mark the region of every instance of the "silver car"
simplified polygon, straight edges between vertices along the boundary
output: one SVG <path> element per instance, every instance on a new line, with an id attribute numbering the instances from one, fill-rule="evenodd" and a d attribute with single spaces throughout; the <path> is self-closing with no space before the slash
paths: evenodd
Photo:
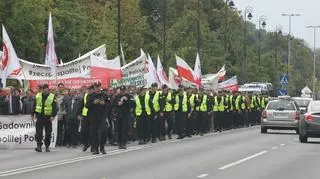
<path id="1" fill-rule="evenodd" d="M 261 133 L 267 133 L 268 128 L 269 129 L 277 129 L 275 130 L 284 129 L 291 129 L 296 131 L 296 133 L 299 133 L 299 122 L 301 114 L 301 112 L 297 104 L 294 100 L 290 99 L 277 99 L 279 100 L 270 101 L 266 107 L 266 109 L 262 112 L 261 119 Z"/>
<path id="2" fill-rule="evenodd" d="M 307 111 L 300 123 L 299 128 L 300 126 L 300 131 L 299 138 L 300 142 L 305 143 L 308 141 L 308 137 L 311 137 L 320 138 L 320 101 L 311 101 L 307 109 Z"/>

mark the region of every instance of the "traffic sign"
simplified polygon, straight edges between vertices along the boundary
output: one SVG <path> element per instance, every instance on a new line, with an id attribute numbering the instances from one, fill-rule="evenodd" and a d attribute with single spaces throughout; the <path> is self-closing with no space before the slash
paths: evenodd
<path id="1" fill-rule="evenodd" d="M 287 85 L 289 83 L 288 76 L 287 74 L 284 74 L 280 76 L 280 84 L 283 85 Z"/>
<path id="2" fill-rule="evenodd" d="M 288 90 L 282 89 L 280 89 L 279 92 L 280 95 L 288 95 Z"/>

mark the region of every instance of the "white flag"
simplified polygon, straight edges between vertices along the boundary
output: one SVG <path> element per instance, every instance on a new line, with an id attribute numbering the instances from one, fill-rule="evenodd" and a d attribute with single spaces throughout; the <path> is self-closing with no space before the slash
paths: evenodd
<path id="1" fill-rule="evenodd" d="M 157 74 L 159 81 L 161 85 L 165 85 L 170 86 L 167 84 L 169 84 L 167 75 L 166 74 L 161 63 L 161 61 L 159 56 L 158 54 L 157 63 Z"/>
<path id="2" fill-rule="evenodd" d="M 124 65 L 128 64 L 126 63 L 124 54 L 122 44 L 120 43 L 121 56 L 123 65 Z"/>
<path id="3" fill-rule="evenodd" d="M 200 60 L 199 53 L 197 53 L 195 64 L 194 71 L 193 71 L 195 82 L 198 86 L 198 87 L 202 87 L 202 83 L 201 82 L 202 78 L 201 65 Z"/>
<path id="4" fill-rule="evenodd" d="M 150 86 L 152 85 L 150 84 L 157 83 L 159 86 L 160 84 L 159 80 L 157 76 L 157 72 L 155 68 L 154 64 L 149 54 L 148 53 L 147 66 L 147 71 L 148 69 L 147 78 L 147 85 Z"/>
<path id="5" fill-rule="evenodd" d="M 9 75 L 14 76 L 12 77 L 17 77 L 21 75 L 21 66 L 19 60 L 8 35 L 4 26 L 2 24 L 2 28 L 3 48 L 3 54 L 1 66 L 2 74 L 2 79 L 3 87 L 7 86 L 6 85 L 6 80 Z"/>
<path id="6" fill-rule="evenodd" d="M 58 63 L 59 65 L 58 59 L 56 55 L 55 49 L 54 36 L 52 21 L 51 12 L 50 12 L 49 16 L 48 29 L 47 44 L 46 49 L 45 64 L 49 66 L 50 66 L 51 70 L 53 75 L 56 75 L 56 67 Z"/>

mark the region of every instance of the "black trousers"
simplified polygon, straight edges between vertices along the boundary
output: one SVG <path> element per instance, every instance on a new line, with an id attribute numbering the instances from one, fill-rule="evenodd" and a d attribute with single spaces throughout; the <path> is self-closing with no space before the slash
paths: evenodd
<path id="1" fill-rule="evenodd" d="M 81 132 L 80 130 L 83 145 L 85 146 L 89 146 L 91 143 L 91 131 L 90 122 L 89 118 L 85 117 L 84 117 L 81 122 Z"/>
<path id="2" fill-rule="evenodd" d="M 112 143 L 116 142 L 116 137 L 115 133 L 116 129 L 115 131 L 115 126 L 112 114 L 108 114 L 108 121 L 110 126 L 108 128 L 107 134 L 109 142 Z"/>
<path id="3" fill-rule="evenodd" d="M 43 138 L 43 129 L 45 129 L 45 136 L 44 141 L 45 147 L 49 147 L 51 142 L 52 124 L 51 120 L 46 118 L 38 117 L 36 123 L 36 132 L 35 137 L 37 144 L 37 146 L 41 146 L 43 143 L 42 144 Z"/>
<path id="4" fill-rule="evenodd" d="M 245 110 L 242 110 L 243 124 L 244 127 L 248 127 L 249 125 L 249 111 Z"/>
<path id="5" fill-rule="evenodd" d="M 155 139 L 160 137 L 159 128 L 160 119 L 158 118 L 160 117 L 159 114 L 153 114 L 149 117 L 151 117 L 150 120 L 151 139 L 155 140 Z"/>
<path id="6" fill-rule="evenodd" d="M 76 119 L 67 119 L 66 122 L 66 132 L 67 144 L 69 145 L 73 145 L 73 146 L 77 145 L 78 141 L 78 135 L 79 123 L 78 119 L 74 118 Z"/>
<path id="7" fill-rule="evenodd" d="M 218 111 L 216 112 L 215 113 L 215 117 L 214 121 L 215 119 L 216 130 L 221 131 L 223 129 L 224 121 L 223 122 L 224 118 L 224 112 Z"/>
<path id="8" fill-rule="evenodd" d="M 145 114 L 141 114 L 143 115 L 137 117 L 136 120 L 137 120 L 137 124 L 138 136 L 139 140 L 141 140 L 145 142 L 147 142 L 149 133 L 149 122 L 150 118 Z"/>
<path id="9" fill-rule="evenodd" d="M 67 139 L 66 138 L 66 120 L 64 116 L 61 120 L 58 120 L 58 124 L 57 129 L 58 127 L 57 131 L 58 129 L 57 134 L 57 145 L 60 146 L 65 146 L 66 144 Z"/>
<path id="10" fill-rule="evenodd" d="M 172 134 L 173 128 L 174 127 L 173 124 L 173 112 L 164 112 L 164 120 L 167 124 L 167 129 L 166 131 L 168 136 Z"/>
<path id="11" fill-rule="evenodd" d="M 256 114 L 257 114 L 255 109 L 251 109 L 251 111 L 249 111 L 249 115 L 248 116 L 249 120 L 249 124 L 252 125 L 256 122 L 256 118 L 257 118 Z"/>
<path id="12" fill-rule="evenodd" d="M 186 112 L 177 111 L 175 114 L 175 118 L 176 126 L 177 134 L 181 137 L 185 135 L 185 123 L 187 115 Z"/>
<path id="13" fill-rule="evenodd" d="M 104 117 L 92 117 L 91 119 L 90 117 L 91 133 L 91 139 L 92 151 L 98 151 L 99 146 L 101 150 L 105 145 L 106 144 L 107 132 L 107 125 L 106 118 Z"/>
<path id="14" fill-rule="evenodd" d="M 120 146 L 126 145 L 128 140 L 128 132 L 130 116 L 129 115 L 127 116 L 122 116 L 124 115 L 117 117 L 117 128 L 118 138 L 118 142 Z"/>
<path id="15" fill-rule="evenodd" d="M 197 111 L 197 120 L 199 128 L 199 132 L 204 133 L 206 133 L 208 129 L 208 125 L 207 124 L 209 116 L 208 118 L 208 112 L 199 111 L 198 113 Z"/>

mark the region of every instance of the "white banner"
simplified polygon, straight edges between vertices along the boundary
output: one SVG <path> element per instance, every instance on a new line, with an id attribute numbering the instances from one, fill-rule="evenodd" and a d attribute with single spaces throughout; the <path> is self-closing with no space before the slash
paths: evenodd
<path id="1" fill-rule="evenodd" d="M 202 78 L 202 85 L 205 90 L 217 90 L 218 88 L 219 75 L 217 74 L 206 74 L 208 75 L 203 75 Z"/>
<path id="2" fill-rule="evenodd" d="M 80 77 L 84 77 L 89 78 L 90 76 L 90 65 L 91 67 L 90 55 L 86 56 L 82 56 L 82 57 L 67 63 L 62 64 L 57 66 L 57 73 L 56 71 L 57 78 L 53 75 L 51 71 L 49 66 L 40 64 L 38 64 L 26 61 L 20 59 L 20 61 L 23 71 L 23 78 L 27 80 L 49 80 L 62 79 Z"/>
<path id="3" fill-rule="evenodd" d="M 122 67 L 121 68 L 122 76 L 122 80 L 112 80 L 111 82 L 111 86 L 116 87 L 123 86 L 121 85 L 130 86 L 135 86 L 139 87 L 147 85 L 146 72 L 146 66 L 147 56 L 144 54 L 142 54 L 142 55 L 133 61 L 129 63 Z"/>
<path id="4" fill-rule="evenodd" d="M 0 149 L 9 148 L 35 148 L 36 145 L 35 136 L 36 131 L 35 126 L 35 122 L 32 121 L 30 115 L 23 115 L 7 116 L 1 115 L 0 118 Z M 57 136 L 57 117 L 52 123 L 52 137 L 50 147 L 53 148 L 55 147 Z"/>

